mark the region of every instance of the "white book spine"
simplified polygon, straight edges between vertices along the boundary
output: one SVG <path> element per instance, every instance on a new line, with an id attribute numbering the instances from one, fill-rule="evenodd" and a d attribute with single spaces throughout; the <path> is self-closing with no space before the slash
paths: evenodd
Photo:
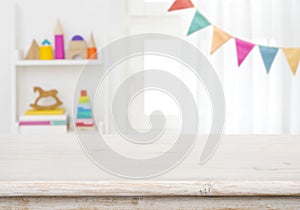
<path id="1" fill-rule="evenodd" d="M 51 126 L 45 125 L 41 125 L 43 126 L 19 126 L 19 132 L 22 134 L 62 134 L 67 132 L 67 126 L 65 125 Z"/>
<path id="2" fill-rule="evenodd" d="M 28 122 L 33 121 L 66 121 L 67 119 L 67 115 L 24 115 L 19 117 L 19 121 L 30 121 Z"/>

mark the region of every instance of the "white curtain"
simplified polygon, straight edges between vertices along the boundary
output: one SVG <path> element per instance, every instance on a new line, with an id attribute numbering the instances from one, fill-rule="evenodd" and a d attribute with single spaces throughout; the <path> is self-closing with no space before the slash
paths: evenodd
<path id="1" fill-rule="evenodd" d="M 154 32 L 168 34 L 182 38 L 192 43 L 205 54 L 215 69 L 223 86 L 226 100 L 226 118 L 225 133 L 230 134 L 300 134 L 300 71 L 294 77 L 281 49 L 278 53 L 269 74 L 267 74 L 258 48 L 254 48 L 242 65 L 238 69 L 235 43 L 233 39 L 228 42 L 214 54 L 210 55 L 210 50 L 213 28 L 208 27 L 188 37 L 186 35 L 196 9 L 189 9 L 177 11 L 170 13 L 165 12 L 174 0 L 167 2 L 163 0 L 150 0 L 144 1 L 145 5 L 141 4 L 141 0 L 131 0 L 127 16 L 130 24 L 126 25 L 127 34 Z M 193 2 L 200 11 L 214 25 L 235 37 L 260 45 L 279 47 L 300 47 L 300 27 L 298 23 L 300 19 L 300 1 L 296 0 L 193 0 Z M 200 132 L 206 134 L 209 130 L 211 119 L 211 110 L 207 102 L 208 98 L 200 83 L 196 85 L 189 75 L 182 73 L 181 77 L 189 82 L 190 87 L 198 100 L 200 116 Z M 137 119 L 130 122 L 135 125 L 144 127 L 145 117 L 135 112 Z M 145 96 L 144 104 L 138 104 L 146 110 L 152 109 L 147 104 L 147 96 Z M 154 5 L 159 5 L 161 1 L 166 6 L 146 7 L 152 1 Z M 173 121 L 180 119 L 173 116 L 166 116 Z M 151 68 L 155 60 L 148 60 Z M 171 109 L 169 104 L 162 104 L 167 109 Z M 123 73 L 131 70 L 127 68 Z M 115 86 L 116 80 L 111 84 Z M 171 71 L 175 71 L 172 66 Z"/>
<path id="2" fill-rule="evenodd" d="M 209 55 L 212 33 L 212 27 L 200 31 L 186 39 L 197 45 L 203 53 L 205 53 L 215 68 L 223 85 L 225 94 L 227 111 L 226 118 L 225 133 L 233 133 L 276 134 L 283 133 L 300 134 L 300 71 L 294 77 L 281 49 L 278 53 L 268 76 L 261 57 L 258 49 L 256 46 L 239 69 L 237 63 L 235 44 L 233 38 L 213 55 Z M 199 11 L 205 15 L 210 22 L 219 28 L 234 36 L 253 43 L 262 45 L 280 47 L 300 47 L 300 28 L 299 24 L 300 16 L 300 1 L 296 0 L 199 0 L 198 2 L 194 1 Z M 194 13 L 193 9 L 179 11 L 186 30 Z"/>

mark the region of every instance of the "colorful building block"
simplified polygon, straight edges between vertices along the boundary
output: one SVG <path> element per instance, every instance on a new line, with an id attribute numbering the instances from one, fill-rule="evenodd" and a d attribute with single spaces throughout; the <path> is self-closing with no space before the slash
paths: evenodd
<path id="1" fill-rule="evenodd" d="M 42 46 L 40 46 L 40 60 L 52 60 L 53 58 L 53 50 L 50 42 L 49 42 L 46 38 L 42 44 Z"/>
<path id="2" fill-rule="evenodd" d="M 64 34 L 60 21 L 58 20 L 56 25 L 55 32 L 55 59 L 63 59 L 65 58 L 64 43 Z"/>

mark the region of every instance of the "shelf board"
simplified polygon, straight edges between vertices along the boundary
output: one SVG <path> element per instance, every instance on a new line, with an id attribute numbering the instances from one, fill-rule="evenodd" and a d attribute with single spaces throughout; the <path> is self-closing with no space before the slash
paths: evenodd
<path id="1" fill-rule="evenodd" d="M 82 67 L 86 65 L 91 66 L 99 66 L 103 63 L 99 60 L 19 60 L 14 64 L 18 67 L 25 67 L 44 66 L 80 66 L 78 67 L 82 66 Z"/>

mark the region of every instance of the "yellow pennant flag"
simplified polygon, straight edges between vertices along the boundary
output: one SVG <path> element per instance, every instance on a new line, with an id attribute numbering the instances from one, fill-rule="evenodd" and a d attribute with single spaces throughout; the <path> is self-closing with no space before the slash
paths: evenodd
<path id="1" fill-rule="evenodd" d="M 212 43 L 211 50 L 211 54 L 212 54 L 224 44 L 230 39 L 232 38 L 232 36 L 221 30 L 214 26 L 213 38 Z"/>
<path id="2" fill-rule="evenodd" d="M 283 51 L 287 60 L 294 75 L 296 74 L 299 62 L 300 56 L 300 48 L 282 48 Z"/>

